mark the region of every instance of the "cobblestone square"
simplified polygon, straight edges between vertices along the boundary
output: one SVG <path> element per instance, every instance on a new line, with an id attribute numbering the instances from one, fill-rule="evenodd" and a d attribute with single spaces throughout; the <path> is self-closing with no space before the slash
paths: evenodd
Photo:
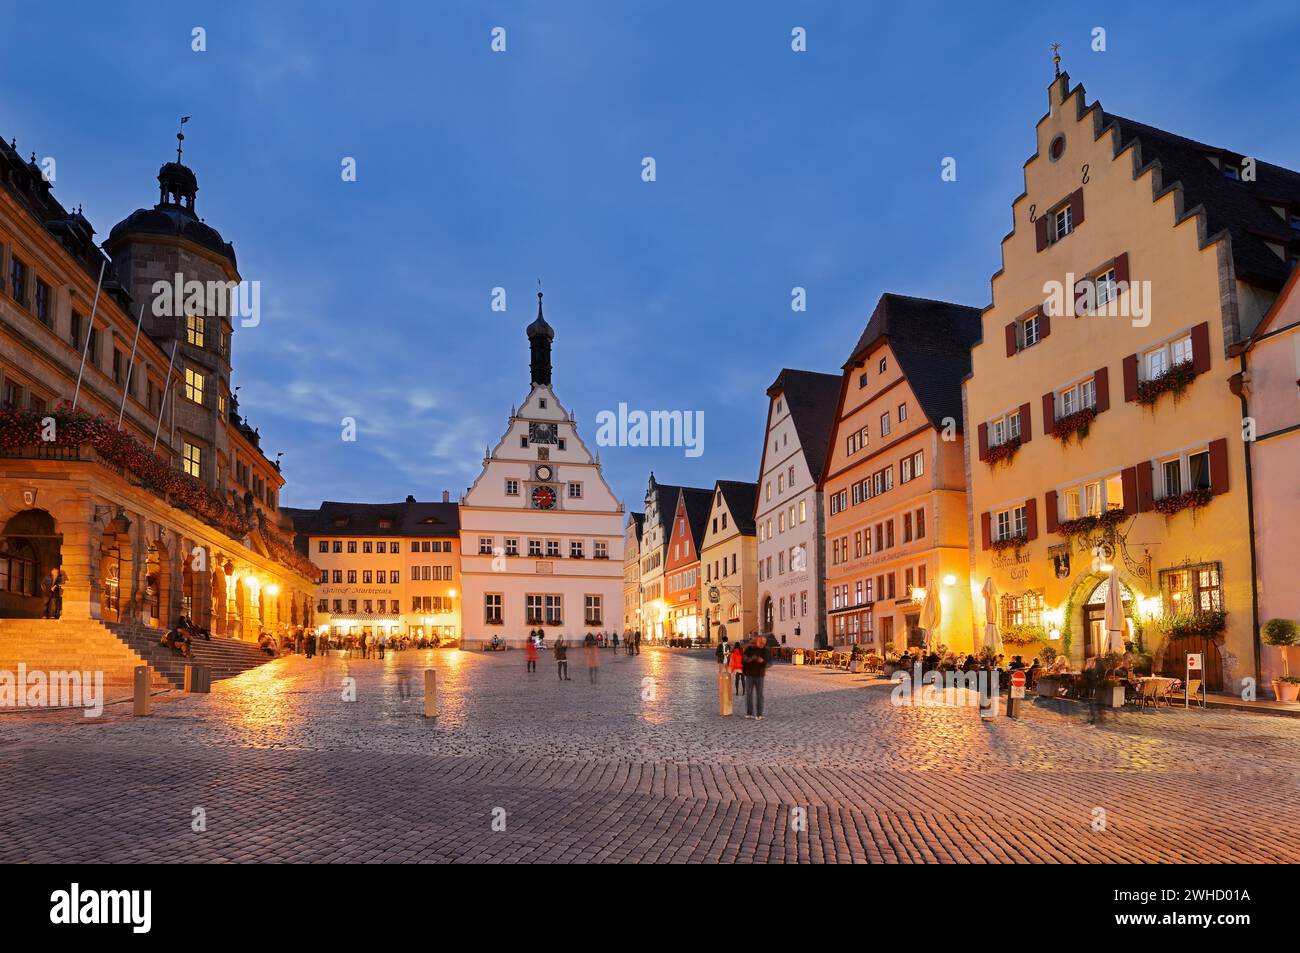
<path id="1" fill-rule="evenodd" d="M 1092 728 L 1078 707 L 1030 703 L 1023 719 L 982 722 L 972 708 L 892 706 L 886 681 L 824 669 L 777 666 L 768 678 L 766 719 L 718 716 L 713 656 L 651 649 L 634 658 L 602 652 L 598 684 L 591 685 L 579 652 L 571 653 L 572 681 L 559 681 L 550 653 L 543 653 L 537 674 L 526 674 L 523 653 L 402 652 L 381 661 L 287 657 L 214 686 L 212 695 L 162 695 L 149 718 L 133 718 L 129 703 L 110 705 L 100 720 L 62 711 L 0 717 L 0 861 L 193 862 L 291 861 L 450 862 L 1297 862 L 1300 850 L 1276 833 L 1299 827 L 1300 720 L 1227 712 L 1125 711 Z M 440 714 L 435 721 L 422 716 L 423 670 L 438 671 Z M 355 679 L 355 701 L 344 701 L 346 678 Z"/>

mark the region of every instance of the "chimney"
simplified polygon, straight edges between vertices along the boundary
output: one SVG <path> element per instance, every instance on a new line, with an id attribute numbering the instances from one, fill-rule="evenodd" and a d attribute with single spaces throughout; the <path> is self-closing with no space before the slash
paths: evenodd
<path id="1" fill-rule="evenodd" d="M 449 491 L 445 489 L 442 493 L 442 503 L 450 503 L 449 495 Z"/>

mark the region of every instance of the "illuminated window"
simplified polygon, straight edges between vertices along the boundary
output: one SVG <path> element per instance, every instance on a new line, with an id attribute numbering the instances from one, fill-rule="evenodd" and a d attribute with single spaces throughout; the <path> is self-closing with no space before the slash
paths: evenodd
<path id="1" fill-rule="evenodd" d="M 189 475 L 196 478 L 201 478 L 201 449 L 185 441 L 183 448 L 183 470 Z"/>
<path id="2" fill-rule="evenodd" d="M 204 318 L 194 315 L 188 315 L 186 321 L 186 328 L 187 342 L 191 345 L 201 348 L 204 346 Z"/>
<path id="3" fill-rule="evenodd" d="M 185 369 L 185 392 L 187 399 L 197 404 L 202 404 L 204 397 L 204 375 L 190 368 Z"/>

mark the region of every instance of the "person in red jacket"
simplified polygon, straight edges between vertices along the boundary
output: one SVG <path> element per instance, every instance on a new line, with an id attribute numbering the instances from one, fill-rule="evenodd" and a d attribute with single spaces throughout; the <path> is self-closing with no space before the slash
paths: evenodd
<path id="1" fill-rule="evenodd" d="M 743 663 L 743 655 L 741 643 L 737 642 L 732 647 L 729 660 L 729 668 L 734 677 L 734 684 L 733 693 L 744 696 Z"/>
<path id="2" fill-rule="evenodd" d="M 538 651 L 536 642 L 534 637 L 530 633 L 525 646 L 527 663 L 526 672 L 535 673 L 538 659 Z"/>

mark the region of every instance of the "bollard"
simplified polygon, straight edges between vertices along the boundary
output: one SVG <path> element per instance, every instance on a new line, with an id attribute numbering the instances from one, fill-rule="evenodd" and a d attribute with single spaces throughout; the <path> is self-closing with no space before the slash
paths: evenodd
<path id="1" fill-rule="evenodd" d="M 211 670 L 208 665 L 199 663 L 192 663 L 185 666 L 184 675 L 184 691 L 188 693 L 211 693 Z"/>
<path id="2" fill-rule="evenodd" d="M 425 671 L 424 711 L 425 717 L 438 717 L 436 670 L 430 669 Z"/>
<path id="3" fill-rule="evenodd" d="M 150 669 L 146 666 L 136 666 L 134 670 L 134 716 L 148 716 L 151 712 L 150 677 Z"/>
<path id="4" fill-rule="evenodd" d="M 720 672 L 718 676 L 719 706 L 719 716 L 729 717 L 733 715 L 733 708 L 732 685 L 730 676 L 724 667 Z"/>

